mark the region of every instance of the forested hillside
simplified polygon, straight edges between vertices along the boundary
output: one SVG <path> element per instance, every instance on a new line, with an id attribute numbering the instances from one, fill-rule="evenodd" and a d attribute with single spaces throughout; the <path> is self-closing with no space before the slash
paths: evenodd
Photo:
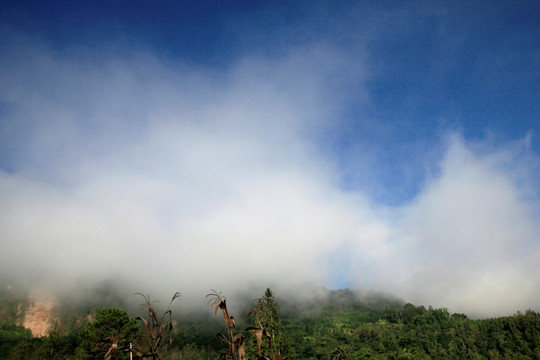
<path id="1" fill-rule="evenodd" d="M 501 318 L 473 320 L 462 314 L 452 314 L 446 309 L 404 304 L 393 298 L 377 294 L 359 295 L 349 290 L 329 291 L 325 296 L 299 301 L 278 298 L 268 289 L 261 297 L 246 303 L 244 311 L 238 314 L 229 313 L 226 297 L 220 293 L 214 292 L 200 302 L 209 302 L 208 311 L 203 313 L 176 311 L 183 306 L 178 293 L 166 309 L 154 310 L 152 301 L 143 294 L 135 296 L 132 301 L 143 304 L 138 314 L 129 313 L 122 307 L 122 302 L 109 291 L 101 294 L 101 304 L 96 300 L 81 304 L 63 300 L 55 310 L 55 321 L 47 336 L 38 338 L 23 326 L 22 319 L 28 304 L 23 293 L 4 288 L 0 294 L 0 359 L 77 359 L 110 358 L 128 359 L 130 345 L 134 355 L 144 355 L 144 349 L 155 347 L 155 353 L 146 358 L 179 359 L 257 358 L 284 359 L 540 359 L 540 315 L 530 310 Z"/>

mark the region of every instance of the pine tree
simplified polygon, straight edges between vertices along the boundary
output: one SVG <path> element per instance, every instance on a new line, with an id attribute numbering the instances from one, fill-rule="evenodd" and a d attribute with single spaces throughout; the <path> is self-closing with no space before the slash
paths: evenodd
<path id="1" fill-rule="evenodd" d="M 89 356 L 95 358 L 104 358 L 109 356 L 110 349 L 116 349 L 115 354 L 111 358 L 127 358 L 130 356 L 124 350 L 129 348 L 129 343 L 134 340 L 135 336 L 139 329 L 139 326 L 134 318 L 129 317 L 126 311 L 114 308 L 106 308 L 98 310 L 94 321 L 87 324 L 83 332 L 83 340 L 82 347 Z"/>
<path id="2" fill-rule="evenodd" d="M 278 305 L 274 298 L 272 291 L 268 288 L 265 292 L 264 296 L 255 300 L 252 308 L 248 314 L 253 326 L 246 329 L 255 334 L 255 340 L 251 340 L 248 346 L 248 358 L 263 358 L 275 360 L 282 359 L 288 355 L 289 346 L 286 338 L 283 333 L 283 327 L 279 315 Z"/>

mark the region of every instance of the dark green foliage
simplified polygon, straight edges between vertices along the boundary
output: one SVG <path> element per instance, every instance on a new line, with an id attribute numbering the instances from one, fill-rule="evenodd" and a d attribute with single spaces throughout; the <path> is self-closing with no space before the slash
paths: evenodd
<path id="1" fill-rule="evenodd" d="M 15 341 L 11 343 L 8 351 L 2 351 L 0 354 L 1 359 L 25 360 L 44 359 L 57 360 L 71 358 L 75 356 L 76 350 L 80 343 L 80 338 L 75 334 L 67 334 L 61 326 L 57 324 L 51 329 L 46 337 L 42 338 L 33 338 L 29 330 L 19 327 L 14 328 L 10 325 L 2 325 L 3 330 L 3 335 L 9 334 L 10 338 Z M 5 344 L 6 336 L 0 335 L 0 349 Z"/>
<path id="2" fill-rule="evenodd" d="M 391 298 L 358 296 L 350 291 L 343 290 L 330 293 L 326 299 L 311 299 L 302 303 L 282 303 L 269 292 L 251 304 L 251 310 L 257 309 L 259 319 L 248 324 L 253 328 L 260 327 L 268 329 L 268 333 L 274 333 L 273 346 L 281 341 L 276 338 L 283 337 L 284 359 L 522 359 L 527 360 L 540 359 L 540 314 L 530 310 L 510 316 L 493 319 L 472 320 L 463 314 L 450 314 L 446 308 L 437 309 L 409 304 L 400 304 Z M 45 338 L 33 338 L 30 331 L 16 324 L 17 316 L 12 314 L 6 317 L 10 322 L 0 319 L 0 359 L 14 360 L 57 359 L 103 359 L 111 344 L 106 341 L 112 337 L 105 331 L 93 339 L 105 342 L 100 350 L 91 354 L 88 350 L 91 329 L 98 323 L 108 323 L 96 315 L 94 323 L 75 321 L 68 323 L 58 322 Z M 228 327 L 222 321 L 218 322 L 208 314 L 202 317 L 190 314 L 181 316 L 181 326 L 174 331 L 172 345 L 161 353 L 163 359 L 217 360 L 224 344 L 215 336 L 217 332 L 227 333 Z M 140 331 L 140 326 L 121 309 L 103 310 L 114 318 L 128 318 L 131 330 L 125 339 Z M 248 340 L 246 359 L 256 359 L 259 355 L 253 333 L 244 330 L 235 330 L 235 335 L 242 331 Z M 1 304 L 2 308 L 17 312 L 22 299 L 5 299 L 7 304 Z M 271 358 L 272 354 L 268 343 L 262 341 L 261 355 Z M 80 314 L 75 314 L 79 320 L 85 318 L 89 310 L 85 310 Z M 125 358 L 129 357 L 128 353 L 120 353 Z M 223 312 L 218 303 L 217 312 Z M 121 347 L 126 341 L 118 343 Z"/>
<path id="3" fill-rule="evenodd" d="M 0 324 L 0 358 L 7 358 L 12 348 L 18 344 L 32 339 L 32 335 L 30 331 L 21 326 L 16 325 L 7 323 Z"/>
<path id="4" fill-rule="evenodd" d="M 208 314 L 187 314 L 182 317 L 182 326 L 175 332 L 173 340 L 173 346 L 180 349 L 186 346 L 193 346 L 200 349 L 204 349 L 208 352 L 213 352 L 217 353 L 222 347 L 223 343 L 215 334 L 226 332 L 225 326 L 221 323 L 217 322 L 215 318 L 208 316 Z"/>
<path id="5" fill-rule="evenodd" d="M 366 358 L 381 359 L 538 359 L 540 354 L 540 315 L 532 311 L 498 319 L 480 320 L 471 320 L 462 314 L 449 314 L 448 309 L 426 309 L 422 306 L 418 307 L 407 303 L 403 308 L 389 308 L 380 316 L 380 320 L 375 322 L 350 322 L 344 327 L 339 314 L 346 310 L 323 312 L 319 318 L 307 320 L 301 325 L 287 327 L 299 359 L 361 359 Z"/>
<path id="6" fill-rule="evenodd" d="M 105 358 L 112 346 L 116 346 L 119 350 L 119 358 L 127 359 L 130 355 L 122 349 L 128 349 L 130 342 L 133 342 L 140 327 L 134 318 L 129 317 L 126 311 L 114 308 L 99 309 L 94 321 L 88 323 L 82 333 L 82 348 L 87 355 L 91 358 Z"/>

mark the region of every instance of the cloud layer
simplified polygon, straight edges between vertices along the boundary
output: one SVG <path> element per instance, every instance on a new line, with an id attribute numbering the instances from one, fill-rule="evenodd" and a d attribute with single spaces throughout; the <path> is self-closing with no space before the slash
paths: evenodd
<path id="1" fill-rule="evenodd" d="M 392 292 L 418 304 L 430 304 L 480 316 L 511 313 L 519 309 L 539 308 L 540 283 L 534 268 L 539 261 L 536 180 L 538 161 L 527 148 L 530 137 L 518 143 L 471 142 L 455 134 L 441 137 L 438 147 L 423 160 L 427 168 L 419 191 L 407 203 L 390 207 L 376 202 L 366 187 L 346 191 L 343 165 L 326 146 L 336 128 L 344 125 L 339 104 L 347 103 L 353 82 L 356 93 L 367 75 L 364 66 L 326 43 L 293 49 L 278 59 L 249 55 L 223 71 L 192 67 L 140 52 L 130 58 L 109 56 L 95 49 L 55 50 L 11 32 L 10 37 L 18 36 L 17 47 L 5 45 L 0 60 L 2 167 L 0 174 L 0 270 L 8 276 L 24 276 L 70 288 L 75 282 L 114 279 L 134 284 L 137 290 L 167 294 L 178 289 L 199 298 L 211 288 L 238 290 L 249 285 L 265 286 L 276 283 L 292 286 L 309 282 Z M 359 154 L 351 168 L 368 170 L 373 164 Z M 340 76 L 342 67 L 350 68 L 350 77 Z M 386 179 L 370 178 L 370 183 L 387 183 Z"/>

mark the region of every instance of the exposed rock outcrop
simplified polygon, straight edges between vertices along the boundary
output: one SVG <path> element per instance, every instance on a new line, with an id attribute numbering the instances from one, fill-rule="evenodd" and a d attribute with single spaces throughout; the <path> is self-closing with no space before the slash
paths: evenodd
<path id="1" fill-rule="evenodd" d="M 47 296 L 49 297 L 31 297 L 29 300 L 29 305 L 24 318 L 23 326 L 31 331 L 34 337 L 42 337 L 47 336 L 49 331 L 52 327 L 57 319 L 54 318 L 52 311 L 56 304 L 56 299 L 53 297 Z"/>

